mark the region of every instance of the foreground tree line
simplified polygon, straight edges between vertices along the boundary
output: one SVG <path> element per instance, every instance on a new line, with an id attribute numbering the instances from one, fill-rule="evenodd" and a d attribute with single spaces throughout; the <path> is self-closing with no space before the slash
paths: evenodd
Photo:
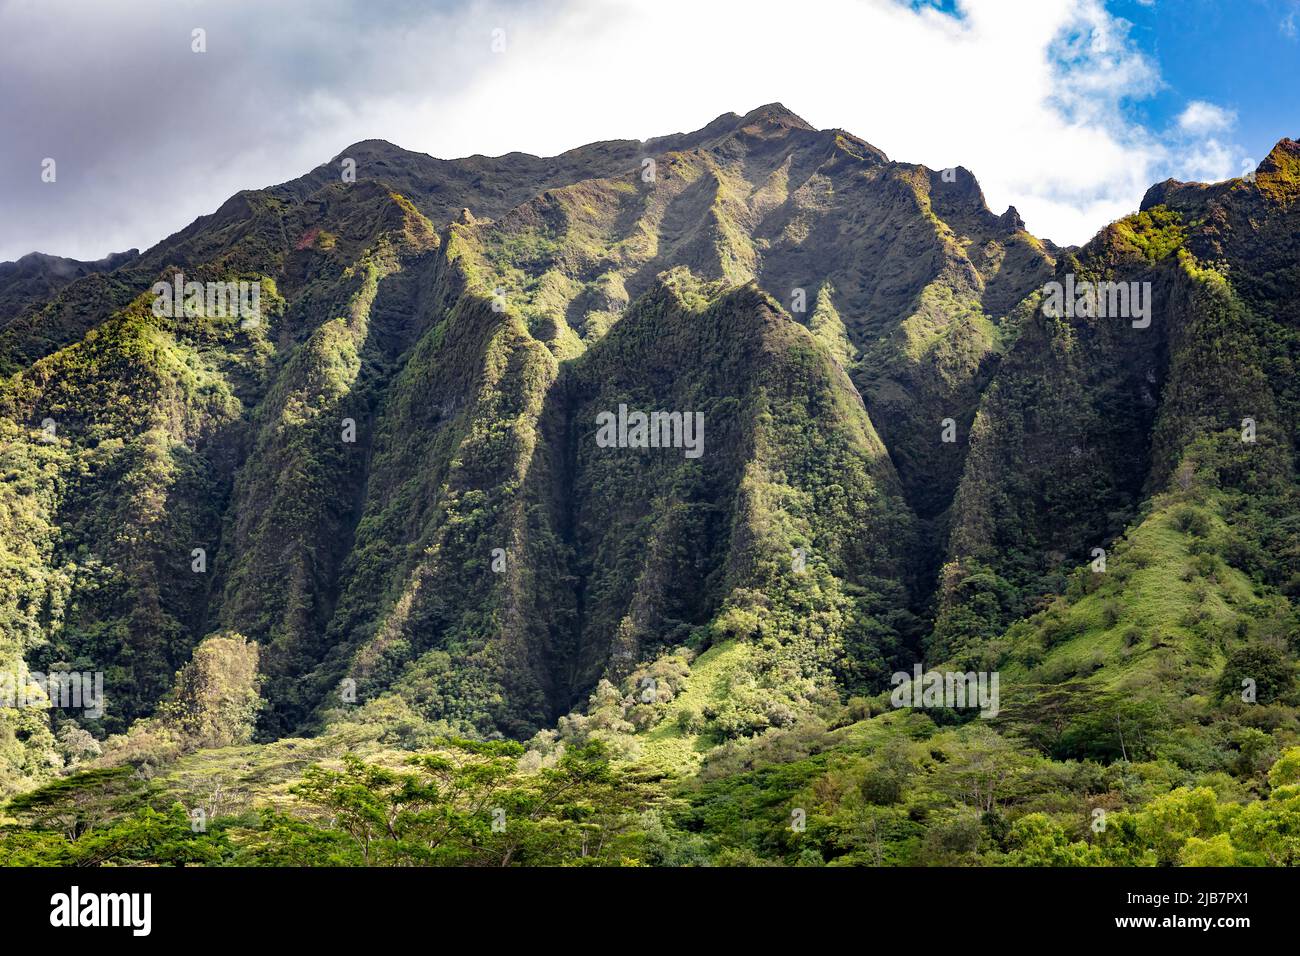
<path id="1" fill-rule="evenodd" d="M 786 805 L 775 778 L 719 803 L 720 792 L 673 798 L 611 763 L 599 744 L 565 754 L 555 767 L 521 771 L 522 745 L 510 742 L 447 741 L 442 751 L 414 755 L 398 770 L 347 755 L 339 769 L 312 766 L 290 790 L 297 801 L 291 812 L 267 805 L 255 812 L 218 818 L 202 828 L 181 803 L 116 810 L 137 784 L 129 767 L 81 773 L 10 801 L 8 811 L 20 822 L 0 829 L 0 857 L 6 865 L 102 866 L 117 865 L 393 866 L 886 864 L 911 862 L 1033 866 L 1300 865 L 1300 747 L 1286 751 L 1267 772 L 1268 797 L 1247 803 L 1225 801 L 1210 787 L 1178 787 L 1135 809 L 1094 815 L 1087 839 L 1046 812 L 1031 812 L 1010 820 L 989 798 L 981 811 L 977 782 L 972 799 L 937 810 L 926 827 L 895 811 L 888 773 L 863 776 L 854 795 L 829 812 L 814 809 L 803 828 L 745 812 L 751 800 Z"/>
<path id="2" fill-rule="evenodd" d="M 107 743 L 67 775 L 9 800 L 0 829 L 0 862 L 9 865 L 509 866 L 514 865 L 1023 865 L 1027 866 L 1300 865 L 1300 746 L 1276 750 L 1269 734 L 1237 730 L 1234 763 L 1227 771 L 1190 772 L 1171 760 L 1155 717 L 1136 730 L 1151 746 L 1127 759 L 1054 759 L 1027 740 L 998 733 L 981 720 L 943 725 L 920 711 L 886 710 L 863 698 L 826 708 L 822 718 L 717 745 L 696 774 L 673 776 L 638 758 L 599 721 L 580 726 L 568 736 L 540 735 L 546 745 L 447 737 L 404 712 L 374 710 L 330 730 L 321 740 L 250 744 L 257 703 L 256 646 L 230 633 L 209 639 L 177 676 L 173 692 L 157 715 Z M 275 775 L 271 755 L 302 750 L 291 773 Z M 223 789 L 220 779 L 233 766 L 239 783 Z"/>

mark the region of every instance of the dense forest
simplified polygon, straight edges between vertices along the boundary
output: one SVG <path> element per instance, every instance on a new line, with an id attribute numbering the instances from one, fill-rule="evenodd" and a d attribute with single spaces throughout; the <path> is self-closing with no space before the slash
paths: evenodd
<path id="1" fill-rule="evenodd" d="M 777 104 L 661 140 L 596 143 L 547 160 L 521 154 L 445 161 L 367 140 L 289 184 L 242 193 L 151 249 L 88 263 L 31 256 L 0 273 L 0 691 L 0 862 L 16 865 L 1300 865 L 1300 458 L 1300 143 L 1283 139 L 1251 175 L 1212 185 L 1165 181 L 1083 247 L 1062 248 L 1029 235 L 1014 208 L 994 215 L 969 171 L 902 164 L 844 130 L 817 130 Z M 670 442 L 597 441 L 598 422 L 623 408 L 700 421 L 698 456 Z M 1146 312 L 1109 315 L 1099 299 L 1050 305 L 1045 289 L 1144 291 Z M 103 706 L 67 706 L 54 675 L 99 675 Z M 255 315 L 215 306 L 187 284 L 255 292 Z M 158 309 L 159 290 L 176 287 L 177 308 Z"/>

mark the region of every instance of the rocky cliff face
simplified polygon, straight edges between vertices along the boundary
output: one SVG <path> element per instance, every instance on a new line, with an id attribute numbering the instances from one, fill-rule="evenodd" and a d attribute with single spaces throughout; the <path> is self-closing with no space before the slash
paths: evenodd
<path id="1" fill-rule="evenodd" d="M 266 703 L 259 732 L 272 738 L 330 721 L 341 697 L 395 701 L 458 732 L 526 737 L 582 702 L 603 677 L 617 683 L 677 645 L 750 644 L 754 698 L 727 727 L 739 735 L 790 722 L 828 695 L 880 691 L 890 670 L 918 659 L 980 659 L 1012 623 L 1064 590 L 1067 573 L 1110 544 L 1177 476 L 1194 444 L 1253 417 L 1272 482 L 1283 488 L 1294 470 L 1297 144 L 1284 139 L 1250 182 L 1154 186 L 1141 210 L 1080 249 L 1061 250 L 1028 235 L 1014 210 L 990 213 L 970 172 L 904 165 L 843 130 L 817 131 L 777 104 L 648 143 L 604 142 L 545 159 L 519 154 L 443 161 L 368 140 L 294 182 L 243 194 L 141 255 L 102 264 L 0 270 L 7 326 L 0 337 L 0 433 L 6 469 L 0 488 L 0 651 L 8 660 L 105 670 L 112 703 L 101 728 L 119 731 L 154 708 L 200 638 L 221 628 L 259 642 Z M 1149 283 L 1150 323 L 1052 312 L 1039 301 L 1046 282 Z M 199 304 L 158 315 L 153 285 L 245 282 L 259 293 L 253 316 Z M 34 772 L 50 728 L 16 714 L 1 754 L 15 773 Z M 662 448 L 624 428 L 602 442 L 600 424 L 628 412 L 665 413 Z M 1224 488 L 1248 481 L 1221 462 Z"/>

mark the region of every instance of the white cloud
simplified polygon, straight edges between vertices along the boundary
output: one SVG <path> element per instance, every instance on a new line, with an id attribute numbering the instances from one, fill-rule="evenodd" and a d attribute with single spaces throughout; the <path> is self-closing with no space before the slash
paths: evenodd
<path id="1" fill-rule="evenodd" d="M 1257 165 L 1248 160 L 1241 160 L 1241 151 L 1228 146 L 1213 138 L 1209 138 L 1194 144 L 1183 153 L 1181 160 L 1185 179 L 1206 182 L 1214 182 L 1240 175 Z M 1245 166 L 1237 168 L 1243 161 Z"/>
<path id="2" fill-rule="evenodd" d="M 602 5 L 599 17 L 580 4 L 547 24 L 527 23 L 509 53 L 486 69 L 456 108 L 438 113 L 441 122 L 427 145 L 442 156 L 489 134 L 489 150 L 555 151 L 591 139 L 625 136 L 642 137 L 703 124 L 717 114 L 779 100 L 817 126 L 845 127 L 885 150 L 893 159 L 973 169 L 995 211 L 1014 203 L 1032 231 L 1060 242 L 1084 242 L 1110 220 L 1134 210 L 1149 184 L 1170 175 L 1190 178 L 1194 169 L 1162 137 L 1126 119 L 1124 100 L 1149 95 L 1160 87 L 1158 69 L 1129 40 L 1126 26 L 1093 0 L 963 0 L 960 20 L 928 7 L 917 11 L 891 0 L 804 0 L 794 18 L 787 2 L 752 0 L 742 18 L 724 5 L 672 0 L 651 4 L 630 0 Z M 535 108 L 538 102 L 564 104 L 559 110 Z M 532 92 L 525 101 L 513 94 L 523 85 Z M 491 115 L 492 129 L 484 131 L 482 117 Z"/>
<path id="3" fill-rule="evenodd" d="M 1183 131 L 1194 134 L 1205 134 L 1224 131 L 1231 128 L 1236 122 L 1237 117 L 1235 111 L 1220 107 L 1205 101 L 1194 100 L 1189 102 L 1178 118 L 1178 125 Z"/>
<path id="4" fill-rule="evenodd" d="M 0 65 L 0 124 L 29 134 L 0 144 L 0 161 L 22 169 L 62 149 L 57 193 L 30 177 L 0 179 L 0 205 L 13 198 L 21 214 L 0 220 L 0 259 L 37 249 L 88 258 L 131 245 L 146 246 L 217 206 L 234 191 L 291 179 L 361 138 L 377 137 L 442 157 L 519 150 L 548 155 L 599 139 L 641 138 L 698 128 L 719 114 L 778 100 L 816 126 L 848 128 L 898 159 L 939 168 L 962 164 L 975 172 L 995 212 L 1015 204 L 1032 232 L 1062 243 L 1087 241 L 1105 222 L 1134 210 L 1147 186 L 1164 177 L 1192 178 L 1213 164 L 1216 141 L 1190 127 L 1159 134 L 1132 121 L 1124 103 L 1160 88 L 1158 67 L 1132 45 L 1124 22 L 1108 14 L 1099 0 L 959 0 L 961 18 L 894 0 L 756 0 L 742 6 L 686 0 L 566 0 L 534 5 L 497 0 L 380 6 L 358 0 L 285 0 L 270 23 L 260 0 L 175 5 L 168 0 L 143 0 L 108 17 L 88 0 L 84 17 L 28 6 L 24 19 L 0 17 L 15 54 Z M 50 83 L 50 49 L 62 48 L 75 73 Z M 208 29 L 207 57 L 189 54 L 189 28 L 200 23 Z M 491 53 L 492 29 L 506 30 L 506 52 Z"/>

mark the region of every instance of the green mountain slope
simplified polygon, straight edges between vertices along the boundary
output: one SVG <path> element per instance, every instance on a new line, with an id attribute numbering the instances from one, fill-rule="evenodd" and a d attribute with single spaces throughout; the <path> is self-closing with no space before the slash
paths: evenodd
<path id="1" fill-rule="evenodd" d="M 1083 863 L 1293 860 L 1293 849 L 1251 837 L 1243 814 L 1288 814 L 1296 724 L 1300 521 L 1296 498 L 1300 147 L 1284 139 L 1250 179 L 1212 185 L 1165 183 L 1081 249 L 1061 249 L 1028 235 L 1014 209 L 992 214 L 970 172 L 900 164 L 844 130 L 816 130 L 777 103 L 670 138 L 593 144 L 546 160 L 521 154 L 443 161 L 367 140 L 294 182 L 242 194 L 142 255 L 0 283 L 7 323 L 0 336 L 0 663 L 6 670 L 102 672 L 104 714 L 0 704 L 0 789 L 17 797 L 0 843 L 14 859 L 78 860 L 92 849 L 49 831 L 63 800 L 101 809 L 125 847 L 197 804 L 224 822 L 191 848 L 206 862 L 297 861 L 315 845 L 336 862 L 361 863 L 332 802 L 357 779 L 378 799 L 424 785 L 407 772 L 457 780 L 440 820 L 511 862 L 562 862 L 583 843 L 557 818 L 561 850 L 496 842 L 476 796 L 535 808 L 553 784 L 605 801 L 600 824 L 623 859 L 660 863 Z M 954 704 L 899 710 L 889 691 L 915 665 L 998 676 L 1001 700 L 981 718 Z M 171 315 L 154 308 L 153 285 L 184 281 L 255 286 L 261 307 L 252 318 L 200 303 Z M 1151 307 L 1139 316 L 1066 313 L 1051 304 L 1050 283 L 1123 283 Z M 1162 844 L 1158 815 L 1189 800 L 1216 823 Z M 384 859 L 432 863 L 420 825 Z M 1119 815 L 1113 831 L 1088 825 L 1096 808 Z"/>

